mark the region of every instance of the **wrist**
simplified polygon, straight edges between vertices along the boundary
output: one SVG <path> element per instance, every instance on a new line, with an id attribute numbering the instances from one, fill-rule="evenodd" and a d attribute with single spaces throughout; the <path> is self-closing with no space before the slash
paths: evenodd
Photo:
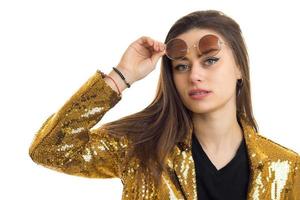
<path id="1" fill-rule="evenodd" d="M 118 95 L 121 95 L 121 91 L 120 91 L 119 87 L 114 79 L 109 75 L 105 74 L 105 76 L 104 80 L 112 89 L 118 93 Z"/>
<path id="2" fill-rule="evenodd" d="M 108 81 L 114 82 L 115 88 L 114 86 L 115 90 L 115 91 L 119 91 L 121 94 L 127 87 L 127 86 L 124 81 L 120 76 L 118 73 L 113 70 L 111 70 L 111 72 L 107 75 L 110 76 L 114 81 L 111 80 L 111 79 Z"/>
<path id="3" fill-rule="evenodd" d="M 123 76 L 125 80 L 123 80 L 124 84 L 126 85 L 125 81 L 126 82 L 130 84 L 130 85 L 134 83 L 135 82 L 134 73 L 132 71 L 128 70 L 129 68 L 130 67 L 126 66 L 126 64 L 119 63 L 119 64 L 114 67 L 114 68 L 118 69 L 115 71 L 119 71 L 122 75 L 120 76 L 121 79 L 122 79 L 121 76 L 122 76 Z"/>
<path id="4" fill-rule="evenodd" d="M 130 84 L 126 79 L 123 74 L 124 72 L 123 73 L 118 69 L 116 67 L 112 67 L 113 69 L 120 77 L 129 89 L 131 85 Z"/>

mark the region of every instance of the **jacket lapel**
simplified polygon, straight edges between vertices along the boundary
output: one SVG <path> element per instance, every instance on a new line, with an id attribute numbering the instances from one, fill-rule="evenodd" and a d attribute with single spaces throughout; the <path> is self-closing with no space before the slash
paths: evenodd
<path id="1" fill-rule="evenodd" d="M 172 180 L 177 187 L 181 192 L 185 200 L 196 200 L 197 198 L 197 190 L 196 185 L 195 168 L 194 161 L 192 157 L 191 146 L 187 145 L 189 140 L 191 139 L 192 133 L 192 127 L 188 132 L 187 136 L 184 140 L 184 142 L 180 142 L 176 144 L 168 160 L 168 164 L 169 168 L 175 170 L 171 173 L 175 176 Z"/>
<path id="2" fill-rule="evenodd" d="M 260 199 L 264 199 L 267 192 L 264 189 L 264 187 L 267 183 L 266 177 L 262 175 L 264 170 L 268 169 L 264 166 L 268 161 L 268 157 L 262 152 L 256 142 L 257 138 L 257 134 L 252 126 L 249 125 L 245 117 L 241 116 L 240 120 L 247 148 L 248 155 L 250 167 L 250 175 L 248 191 L 247 198 L 249 200 Z M 191 142 L 193 129 L 191 127 L 184 141 L 180 142 L 176 145 L 172 154 L 173 162 L 172 167 L 175 173 L 175 180 L 180 187 L 180 191 L 181 190 L 186 200 L 197 200 L 197 189 L 194 160 L 193 160 L 191 148 Z"/>
<path id="3" fill-rule="evenodd" d="M 250 167 L 250 176 L 248 189 L 247 200 L 265 199 L 265 196 L 267 193 L 265 186 L 268 185 L 267 177 L 262 174 L 266 174 L 265 171 L 268 170 L 267 164 L 269 160 L 267 156 L 260 148 L 257 144 L 258 134 L 254 129 L 254 128 L 247 123 L 246 119 L 242 116 L 241 120 L 241 124 L 243 128 L 244 136 L 247 148 L 248 155 Z"/>
<path id="4" fill-rule="evenodd" d="M 197 190 L 196 186 L 197 186 L 196 182 L 195 171 L 194 161 L 192 157 L 191 152 L 190 150 L 183 150 L 183 151 L 178 149 L 179 153 L 175 158 L 174 163 L 174 169 L 176 176 L 177 179 L 181 187 L 182 193 L 186 200 L 196 200 L 197 198 Z"/>

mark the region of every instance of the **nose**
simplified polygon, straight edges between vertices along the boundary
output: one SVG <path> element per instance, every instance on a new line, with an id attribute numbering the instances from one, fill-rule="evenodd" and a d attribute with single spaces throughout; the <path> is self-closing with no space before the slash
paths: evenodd
<path id="1" fill-rule="evenodd" d="M 192 44 L 190 51 L 188 51 L 187 56 L 188 58 L 189 56 L 192 63 L 190 64 L 192 64 L 189 76 L 190 81 L 193 83 L 200 82 L 198 81 L 203 81 L 203 80 L 205 73 L 205 69 L 202 67 L 201 62 L 201 56 L 197 50 L 197 46 L 195 43 L 193 46 Z"/>
<path id="2" fill-rule="evenodd" d="M 192 83 L 196 83 L 200 81 L 203 81 L 205 76 L 205 70 L 200 63 L 199 59 L 198 59 L 194 61 L 191 67 L 190 74 L 189 73 L 189 78 Z"/>

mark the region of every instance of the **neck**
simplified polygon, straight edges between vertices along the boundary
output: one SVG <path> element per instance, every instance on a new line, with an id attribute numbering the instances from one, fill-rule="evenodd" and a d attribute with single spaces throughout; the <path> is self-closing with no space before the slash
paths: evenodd
<path id="1" fill-rule="evenodd" d="M 208 151 L 216 153 L 232 149 L 236 149 L 236 148 L 240 143 L 243 138 L 243 134 L 236 117 L 236 112 L 227 112 L 217 111 L 213 113 L 203 114 L 193 114 L 194 133 L 202 147 Z"/>

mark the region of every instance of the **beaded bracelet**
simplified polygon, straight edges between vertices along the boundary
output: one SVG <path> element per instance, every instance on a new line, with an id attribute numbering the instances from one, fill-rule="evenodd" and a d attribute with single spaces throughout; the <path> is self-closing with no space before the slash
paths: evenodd
<path id="1" fill-rule="evenodd" d="M 121 95 L 121 93 L 118 86 L 117 85 L 114 79 L 113 78 L 106 74 L 105 73 L 105 77 L 107 77 L 111 79 L 114 83 L 118 91 L 119 95 Z"/>
<path id="2" fill-rule="evenodd" d="M 129 88 L 130 88 L 130 84 L 126 81 L 124 76 L 122 74 L 117 68 L 113 67 L 113 70 L 118 73 L 118 74 L 123 80 L 127 86 Z"/>

